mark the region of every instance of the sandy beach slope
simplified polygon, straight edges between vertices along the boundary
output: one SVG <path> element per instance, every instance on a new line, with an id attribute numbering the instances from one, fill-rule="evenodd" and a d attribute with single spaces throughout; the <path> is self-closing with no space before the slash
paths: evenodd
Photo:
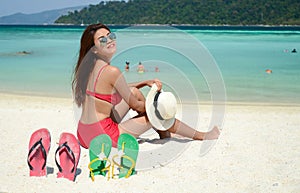
<path id="1" fill-rule="evenodd" d="M 90 181 L 88 167 L 89 158 L 87 149 L 82 149 L 81 156 L 77 171 L 78 175 L 75 182 L 56 178 L 57 169 L 54 156 L 60 134 L 64 132 L 70 132 L 76 134 L 76 123 L 74 116 L 72 99 L 22 96 L 1 94 L 0 99 L 0 153 L 0 169 L 1 173 L 0 182 L 0 192 L 130 192 L 233 192 L 300 192 L 300 107 L 276 105 L 236 105 L 230 104 L 226 106 L 226 113 L 222 133 L 213 148 L 205 156 L 199 156 L 199 152 L 202 142 L 198 141 L 186 141 L 187 149 L 167 164 L 155 169 L 139 171 L 138 174 L 126 179 L 108 180 L 101 176 L 97 176 L 95 182 Z M 40 128 L 48 128 L 51 133 L 52 141 L 47 163 L 48 177 L 29 177 L 29 170 L 27 163 L 28 144 L 31 133 Z M 210 117 L 210 107 L 203 104 L 200 124 L 202 129 L 208 125 Z M 155 143 L 151 140 L 140 144 L 140 149 L 154 148 L 158 146 L 164 147 L 164 143 Z M 193 124 L 193 110 L 189 119 L 185 117 L 185 122 Z M 138 162 L 144 162 L 140 158 Z"/>

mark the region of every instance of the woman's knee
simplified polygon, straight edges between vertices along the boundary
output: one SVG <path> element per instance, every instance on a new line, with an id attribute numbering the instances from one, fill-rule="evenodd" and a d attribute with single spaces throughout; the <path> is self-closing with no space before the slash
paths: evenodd
<path id="1" fill-rule="evenodd" d="M 168 131 L 172 133 L 176 133 L 179 126 L 180 122 L 179 120 L 175 119 L 175 121 L 173 125 L 166 131 Z"/>
<path id="2" fill-rule="evenodd" d="M 140 90 L 135 87 L 130 87 L 131 92 L 135 95 L 135 96 L 139 94 Z"/>

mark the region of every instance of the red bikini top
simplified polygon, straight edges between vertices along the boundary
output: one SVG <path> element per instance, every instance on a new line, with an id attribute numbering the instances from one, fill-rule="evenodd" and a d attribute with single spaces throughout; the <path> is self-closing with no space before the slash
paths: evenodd
<path id="1" fill-rule="evenodd" d="M 103 100 L 112 104 L 115 105 L 121 102 L 122 98 L 118 92 L 116 92 L 112 94 L 102 94 L 90 91 L 87 88 L 86 93 L 86 94 L 94 97 L 98 99 Z M 94 84 L 94 90 L 95 92 L 96 85 L 99 77 L 101 73 L 106 66 L 109 66 L 107 65 L 104 66 L 99 70 L 96 80 Z"/>

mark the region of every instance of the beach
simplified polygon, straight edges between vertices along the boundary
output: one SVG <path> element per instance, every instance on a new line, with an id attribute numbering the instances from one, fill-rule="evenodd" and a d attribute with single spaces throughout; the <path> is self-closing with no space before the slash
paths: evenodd
<path id="1" fill-rule="evenodd" d="M 0 78 L 0 92 L 1 166 L 0 164 L 1 177 L 0 192 L 164 192 L 210 192 L 214 193 L 225 192 L 300 192 L 300 102 L 299 69 L 300 54 L 291 52 L 295 47 L 298 51 L 300 47 L 299 28 L 278 29 L 259 29 L 245 26 L 229 29 L 220 27 L 215 29 L 197 28 L 193 29 L 183 28 L 170 32 L 170 28 L 158 31 L 150 28 L 137 30 L 131 28 L 125 29 L 111 28 L 118 36 L 118 51 L 111 63 L 122 71 L 125 67 L 125 61 L 130 61 L 130 71 L 123 73 L 128 82 L 157 78 L 163 82 L 165 91 L 174 92 L 180 104 L 177 118 L 201 131 L 206 131 L 213 126 L 215 117 L 221 118 L 217 124 L 222 130 L 220 137 L 206 154 L 200 154 L 207 141 L 190 141 L 176 135 L 171 139 L 160 140 L 154 134 L 144 135 L 138 139 L 140 149 L 136 168 L 138 173 L 127 179 L 109 179 L 97 175 L 94 183 L 89 177 L 89 151 L 82 147 L 75 182 L 62 178 L 57 178 L 58 169 L 55 163 L 55 154 L 61 133 L 68 132 L 76 135 L 76 130 L 79 111 L 74 106 L 71 94 L 72 72 L 78 56 L 79 40 L 84 27 L 56 26 L 0 26 Z M 51 135 L 51 146 L 47 161 L 47 177 L 30 177 L 27 163 L 28 147 L 31 134 L 41 128 L 47 128 Z M 212 102 L 225 101 L 225 112 L 219 104 L 213 107 L 220 107 L 219 111 L 213 111 Z M 145 67 L 146 73 L 136 73 L 136 66 L 141 61 Z M 141 91 L 145 94 L 150 90 L 147 88 Z M 16 54 L 23 51 L 31 54 Z M 273 73 L 266 73 L 266 69 L 270 69 Z M 159 72 L 153 71 L 158 66 Z"/>
<path id="2" fill-rule="evenodd" d="M 181 154 L 169 163 L 157 168 L 140 171 L 127 179 L 109 179 L 98 175 L 93 183 L 89 176 L 88 164 L 89 160 L 88 150 L 81 148 L 81 155 L 77 170 L 77 176 L 75 182 L 56 177 L 58 170 L 55 163 L 55 152 L 60 134 L 64 132 L 70 132 L 76 136 L 76 124 L 74 113 L 73 102 L 71 98 L 60 98 L 4 94 L 0 94 L 1 151 L 0 160 L 1 179 L 0 192 L 295 192 L 300 192 L 300 137 L 299 124 L 300 126 L 300 105 L 274 104 L 246 104 L 230 103 L 226 104 L 225 116 L 220 137 L 210 151 L 204 155 L 199 154 L 202 141 L 187 141 L 188 146 Z M 47 161 L 48 177 L 29 177 L 29 168 L 27 164 L 28 145 L 31 133 L 40 128 L 47 128 L 51 134 L 51 147 Z M 201 126 L 208 125 L 211 116 L 210 105 L 202 103 Z M 152 146 L 163 146 L 163 144 L 151 144 L 147 142 L 140 145 L 140 150 Z M 189 124 L 194 122 L 192 109 L 189 118 L 185 116 L 183 121 Z M 143 161 L 138 159 L 139 163 Z"/>

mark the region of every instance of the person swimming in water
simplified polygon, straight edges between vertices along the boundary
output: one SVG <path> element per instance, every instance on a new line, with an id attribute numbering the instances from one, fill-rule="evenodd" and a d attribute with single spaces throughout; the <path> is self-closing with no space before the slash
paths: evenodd
<path id="1" fill-rule="evenodd" d="M 266 69 L 265 72 L 269 74 L 273 73 L 272 72 L 272 70 L 270 69 Z"/>
<path id="2" fill-rule="evenodd" d="M 145 71 L 144 67 L 140 61 L 137 68 L 137 72 L 140 73 L 144 73 Z"/>
<path id="3" fill-rule="evenodd" d="M 129 70 L 129 66 L 130 62 L 126 61 L 125 66 L 125 71 L 128 72 Z"/>

